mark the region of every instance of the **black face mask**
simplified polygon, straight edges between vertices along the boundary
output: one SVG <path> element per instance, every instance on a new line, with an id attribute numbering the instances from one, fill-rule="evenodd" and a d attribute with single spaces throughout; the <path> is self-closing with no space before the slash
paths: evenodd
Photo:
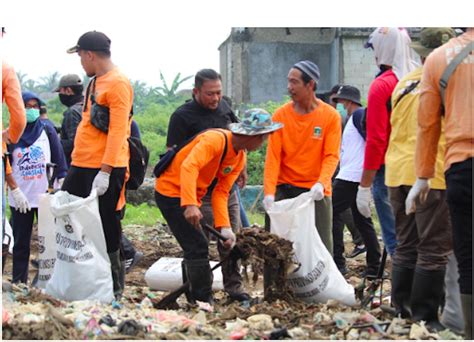
<path id="1" fill-rule="evenodd" d="M 82 94 L 77 95 L 73 95 L 59 94 L 59 98 L 61 103 L 66 106 L 69 107 L 81 101 L 83 98 Z"/>

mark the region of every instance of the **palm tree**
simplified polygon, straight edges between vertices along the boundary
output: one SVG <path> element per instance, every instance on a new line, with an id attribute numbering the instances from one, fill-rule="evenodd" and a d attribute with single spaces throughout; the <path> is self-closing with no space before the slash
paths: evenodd
<path id="1" fill-rule="evenodd" d="M 23 72 L 19 71 L 17 72 L 16 73 L 17 77 L 19 81 L 21 89 L 25 88 L 25 84 L 27 75 L 26 73 L 21 73 Z"/>
<path id="2" fill-rule="evenodd" d="M 44 92 L 53 92 L 56 87 L 58 86 L 60 78 L 60 74 L 57 71 L 52 73 L 47 76 L 41 77 L 42 84 L 39 86 L 43 93 Z"/>

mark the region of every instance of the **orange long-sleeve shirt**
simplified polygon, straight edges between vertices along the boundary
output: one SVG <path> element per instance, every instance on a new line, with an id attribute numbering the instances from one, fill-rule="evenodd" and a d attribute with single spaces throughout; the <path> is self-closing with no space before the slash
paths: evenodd
<path id="1" fill-rule="evenodd" d="M 202 198 L 206 193 L 214 178 L 217 178 L 217 183 L 212 193 L 211 200 L 216 228 L 231 227 L 228 212 L 228 198 L 230 190 L 244 167 L 246 160 L 245 151 L 235 152 L 232 143 L 232 132 L 224 130 L 208 130 L 199 135 L 177 153 L 172 162 L 156 181 L 155 190 L 164 196 L 177 198 L 181 198 L 181 206 L 193 205 L 200 206 Z M 225 132 L 227 139 L 227 152 L 220 166 L 219 165 L 225 148 L 225 138 L 221 132 Z"/>
<path id="2" fill-rule="evenodd" d="M 439 81 L 449 62 L 470 42 L 474 41 L 474 29 L 469 29 L 467 32 L 458 37 L 452 39 L 442 46 L 434 50 L 427 58 L 424 65 L 420 88 L 420 96 L 418 110 L 418 130 L 415 162 L 417 176 L 423 178 L 433 178 L 435 174 L 435 166 L 439 140 L 441 132 L 441 99 Z M 474 59 L 473 55 L 468 55 L 457 67 L 450 77 L 445 93 L 445 126 L 444 130 L 446 139 L 445 170 L 449 169 L 452 164 L 463 161 L 474 156 L 474 128 L 473 124 L 474 112 L 473 100 L 474 96 Z"/>
<path id="3" fill-rule="evenodd" d="M 288 103 L 277 109 L 272 118 L 273 122 L 280 122 L 284 124 L 283 128 L 270 135 L 266 155 L 264 175 L 264 195 L 274 195 L 276 191 L 276 186 L 282 184 L 290 184 L 295 186 L 309 189 L 317 182 L 323 183 L 326 197 L 332 194 L 331 178 L 335 171 L 339 161 L 341 137 L 341 121 L 340 116 L 334 108 L 318 99 L 318 106 L 313 112 L 306 114 L 299 114 L 294 111 L 293 102 Z"/>
<path id="4" fill-rule="evenodd" d="M 89 168 L 100 168 L 103 163 L 115 167 L 127 167 L 129 162 L 129 148 L 127 139 L 130 135 L 130 126 L 129 115 L 132 107 L 133 99 L 133 91 L 129 79 L 116 68 L 97 78 L 95 89 L 95 99 L 98 104 L 108 107 L 110 115 L 109 130 L 107 135 L 92 125 L 90 121 L 90 115 L 91 105 L 90 96 L 87 100 L 87 110 L 83 112 L 82 120 L 78 127 L 74 143 L 74 149 L 71 157 L 73 166 Z"/>
<path id="5" fill-rule="evenodd" d="M 20 138 L 26 125 L 25 109 L 21 93 L 20 84 L 12 66 L 2 62 L 2 103 L 5 101 L 10 114 L 10 118 L 8 130 L 9 138 L 12 143 L 16 143 Z M 2 141 L 2 154 L 6 152 L 6 142 Z M 3 130 L 3 121 L 2 123 L 2 132 Z"/>

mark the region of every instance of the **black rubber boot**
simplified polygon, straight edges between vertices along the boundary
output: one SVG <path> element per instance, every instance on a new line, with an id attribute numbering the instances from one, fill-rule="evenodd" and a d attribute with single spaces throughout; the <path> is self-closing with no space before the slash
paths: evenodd
<path id="1" fill-rule="evenodd" d="M 440 331 L 446 329 L 439 321 L 438 313 L 443 298 L 444 286 L 445 270 L 433 271 L 425 270 L 417 267 L 415 270 L 411 298 L 411 304 L 412 319 L 416 321 L 425 321 L 428 328 L 434 331 Z"/>
<path id="2" fill-rule="evenodd" d="M 473 333 L 472 328 L 472 313 L 473 309 L 472 302 L 472 294 L 461 294 L 461 300 L 464 319 L 464 332 L 466 340 L 472 340 Z"/>
<path id="3" fill-rule="evenodd" d="M 120 300 L 124 290 L 125 282 L 125 265 L 121 258 L 120 254 L 120 250 L 108 254 L 111 264 L 111 270 L 112 274 L 113 286 L 114 295 L 116 300 Z"/>
<path id="4" fill-rule="evenodd" d="M 185 261 L 183 260 L 181 264 L 182 274 L 182 280 L 183 284 L 187 282 L 188 280 Z M 188 302 L 192 304 L 195 304 L 195 301 L 192 296 L 189 288 L 185 291 L 185 295 Z"/>
<path id="5" fill-rule="evenodd" d="M 196 259 L 194 260 L 184 260 L 187 276 L 187 277 L 190 282 L 190 292 L 193 299 L 208 303 L 213 304 L 212 284 L 213 278 L 210 265 L 208 259 Z"/>
<path id="6" fill-rule="evenodd" d="M 396 316 L 400 315 L 403 318 L 407 318 L 411 317 L 410 302 L 411 293 L 412 289 L 412 285 L 414 274 L 414 269 L 405 268 L 394 264 L 392 266 L 392 271 L 391 275 L 392 279 L 391 299 L 392 303 L 395 308 L 396 312 Z"/>

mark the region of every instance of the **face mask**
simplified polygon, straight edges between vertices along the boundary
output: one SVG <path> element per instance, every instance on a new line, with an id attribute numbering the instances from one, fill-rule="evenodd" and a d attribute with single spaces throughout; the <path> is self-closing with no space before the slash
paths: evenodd
<path id="1" fill-rule="evenodd" d="M 340 114 L 343 120 L 345 120 L 347 116 L 347 111 L 343 105 L 342 103 L 337 103 L 336 108 L 336 109 Z"/>
<path id="2" fill-rule="evenodd" d="M 59 98 L 61 103 L 65 106 L 70 107 L 81 100 L 82 99 L 82 95 L 81 94 L 77 95 L 73 95 L 59 94 Z"/>
<path id="3" fill-rule="evenodd" d="M 30 108 L 26 109 L 26 118 L 28 123 L 34 122 L 35 121 L 39 118 L 40 114 L 40 110 L 35 108 Z"/>

